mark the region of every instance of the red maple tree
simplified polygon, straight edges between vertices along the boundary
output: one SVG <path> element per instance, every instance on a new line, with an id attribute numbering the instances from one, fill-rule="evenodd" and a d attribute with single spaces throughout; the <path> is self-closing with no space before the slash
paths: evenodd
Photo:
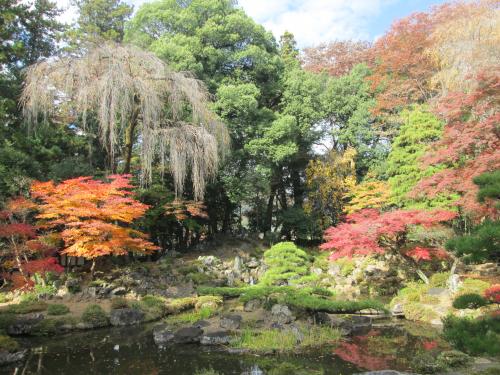
<path id="1" fill-rule="evenodd" d="M 424 157 L 423 161 L 425 166 L 433 165 L 447 167 L 420 182 L 411 194 L 416 197 L 425 194 L 431 197 L 444 193 L 458 193 L 461 197 L 457 203 L 467 214 L 479 220 L 483 217 L 490 217 L 494 219 L 498 216 L 498 211 L 492 201 L 481 203 L 476 200 L 478 186 L 474 184 L 473 178 L 484 173 L 500 169 L 500 134 L 498 126 L 500 122 L 500 113 L 498 105 L 500 98 L 500 70 L 498 67 L 487 72 L 482 72 L 476 77 L 477 83 L 475 90 L 469 93 L 450 93 L 440 101 L 437 110 L 447 123 L 443 137 L 432 145 L 431 149 Z"/>
<path id="2" fill-rule="evenodd" d="M 8 201 L 4 210 L 0 212 L 0 241 L 4 241 L 4 250 L 2 251 L 3 265 L 4 270 L 8 271 L 3 274 L 4 278 L 9 279 L 15 283 L 14 287 L 21 287 L 30 283 L 29 276 L 35 273 L 39 273 L 43 275 L 47 272 L 62 272 L 63 268 L 58 264 L 57 259 L 52 257 L 54 250 L 55 249 L 39 240 L 36 227 L 28 223 L 29 216 L 37 207 L 35 203 L 23 197 L 17 197 Z M 13 272 L 17 270 L 21 277 L 17 277 Z"/>
<path id="3" fill-rule="evenodd" d="M 59 184 L 52 182 L 35 182 L 31 188 L 32 196 L 40 201 L 38 218 L 41 227 L 60 231 L 64 246 L 63 254 L 91 259 L 107 255 L 124 255 L 130 252 L 145 254 L 155 251 L 159 248 L 147 240 L 147 235 L 130 227 L 133 221 L 143 216 L 149 206 L 136 201 L 132 196 L 130 180 L 131 175 L 112 175 L 105 181 L 95 180 L 90 177 L 83 177 L 67 180 Z"/>
<path id="4" fill-rule="evenodd" d="M 329 259 L 334 260 L 344 257 L 364 256 L 376 253 L 384 253 L 389 250 L 396 251 L 403 256 L 416 262 L 420 260 L 429 260 L 433 258 L 441 258 L 446 256 L 446 252 L 442 249 L 430 247 L 422 247 L 410 243 L 407 238 L 407 233 L 411 226 L 420 225 L 427 227 L 431 227 L 450 220 L 456 217 L 456 213 L 442 210 L 429 211 L 419 210 L 399 210 L 381 213 L 375 209 L 365 209 L 346 216 L 346 221 L 334 227 L 327 228 L 324 235 L 326 242 L 319 247 L 323 250 L 333 250 Z"/>

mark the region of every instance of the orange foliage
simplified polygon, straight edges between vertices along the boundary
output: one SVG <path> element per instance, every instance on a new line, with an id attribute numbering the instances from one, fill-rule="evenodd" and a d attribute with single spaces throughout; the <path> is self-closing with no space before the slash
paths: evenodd
<path id="1" fill-rule="evenodd" d="M 38 199 L 42 202 L 39 207 L 40 213 L 37 217 L 41 221 L 40 226 L 47 228 L 62 229 L 61 236 L 65 246 L 63 254 L 91 259 L 107 255 L 124 255 L 130 252 L 149 253 L 159 248 L 149 242 L 145 234 L 129 227 L 133 221 L 143 216 L 148 206 L 137 201 L 131 197 L 132 193 L 128 189 L 132 188 L 129 175 L 113 175 L 108 178 L 109 182 L 94 180 L 90 177 L 83 177 L 67 180 L 59 184 L 55 184 L 51 181 L 34 183 L 31 190 L 33 197 Z"/>
<path id="2" fill-rule="evenodd" d="M 209 217 L 206 211 L 206 207 L 203 203 L 195 201 L 189 201 L 175 200 L 165 205 L 164 204 L 165 214 L 168 215 L 174 215 L 178 221 L 182 221 L 192 217 L 200 218 L 205 219 Z"/>

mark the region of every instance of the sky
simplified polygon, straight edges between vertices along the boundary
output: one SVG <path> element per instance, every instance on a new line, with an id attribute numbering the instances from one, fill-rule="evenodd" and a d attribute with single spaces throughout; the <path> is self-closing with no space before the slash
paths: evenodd
<path id="1" fill-rule="evenodd" d="M 444 0 L 238 0 L 239 5 L 256 21 L 272 32 L 278 38 L 285 31 L 293 32 L 300 48 L 316 45 L 337 39 L 375 40 L 388 30 L 393 21 L 406 16 L 414 12 L 427 10 L 433 5 L 444 3 Z M 68 10 L 62 15 L 61 20 L 68 23 L 75 17 L 75 11 L 69 8 L 69 0 L 56 0 L 60 7 Z M 135 9 L 148 0 L 124 0 L 129 4 L 134 5 Z"/>

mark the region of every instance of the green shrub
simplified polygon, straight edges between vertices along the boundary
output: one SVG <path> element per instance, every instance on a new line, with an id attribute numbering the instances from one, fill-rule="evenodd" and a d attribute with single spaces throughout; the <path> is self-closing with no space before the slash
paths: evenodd
<path id="1" fill-rule="evenodd" d="M 64 315 L 69 313 L 70 311 L 68 307 L 66 305 L 62 304 L 49 304 L 47 308 L 47 314 L 50 315 Z"/>
<path id="2" fill-rule="evenodd" d="M 454 350 L 445 351 L 440 353 L 437 358 L 437 362 L 444 368 L 454 368 L 461 367 L 466 365 L 470 362 L 471 358 L 466 354 L 462 352 Z"/>
<path id="3" fill-rule="evenodd" d="M 213 278 L 209 275 L 203 272 L 192 272 L 194 273 L 190 273 L 186 276 L 189 278 L 194 282 L 192 283 L 199 285 L 209 283 Z"/>
<path id="4" fill-rule="evenodd" d="M 443 272 L 441 273 L 436 273 L 432 275 L 429 279 L 429 286 L 432 287 L 441 287 L 439 288 L 447 287 L 447 284 L 450 277 L 450 273 L 448 272 Z"/>
<path id="5" fill-rule="evenodd" d="M 211 367 L 207 369 L 198 370 L 193 374 L 195 375 L 221 375 L 220 373 L 216 371 L 212 368 Z"/>
<path id="6" fill-rule="evenodd" d="M 57 287 L 56 289 L 53 285 L 35 284 L 34 289 L 34 293 L 35 293 L 37 297 L 44 295 L 53 296 L 57 293 Z"/>
<path id="7" fill-rule="evenodd" d="M 96 327 L 100 327 L 107 326 L 109 322 L 106 314 L 102 307 L 96 304 L 92 304 L 87 306 L 84 311 L 82 315 L 82 321 Z"/>
<path id="8" fill-rule="evenodd" d="M 152 295 L 146 295 L 138 302 L 131 304 L 131 307 L 137 308 L 145 312 L 146 315 L 145 320 L 147 321 L 151 321 L 159 319 L 164 316 L 167 312 L 167 308 L 166 301 L 164 298 Z"/>
<path id="9" fill-rule="evenodd" d="M 480 295 L 472 293 L 468 294 L 464 294 L 457 297 L 453 302 L 453 307 L 456 309 L 476 309 L 484 306 L 488 304 L 486 299 Z"/>
<path id="10" fill-rule="evenodd" d="M 12 313 L 15 314 L 25 314 L 35 312 L 45 311 L 47 309 L 47 305 L 45 302 L 39 301 L 32 302 L 30 301 L 24 301 L 16 305 L 10 305 L 7 310 L 7 311 Z"/>
<path id="11" fill-rule="evenodd" d="M 129 303 L 128 300 L 122 297 L 116 297 L 112 299 L 111 300 L 111 309 L 115 310 L 116 309 L 120 309 L 129 307 Z"/>
<path id="12" fill-rule="evenodd" d="M 12 294 L 10 293 L 2 293 L 4 292 L 0 293 L 0 303 L 4 303 L 9 302 L 12 300 Z"/>
<path id="13" fill-rule="evenodd" d="M 19 345 L 17 341 L 8 336 L 4 335 L 0 335 L 0 351 L 4 351 L 12 353 L 18 351 L 19 349 Z"/>
<path id="14" fill-rule="evenodd" d="M 466 318 L 460 318 L 452 316 L 447 316 L 443 321 L 443 337 L 458 350 L 462 351 L 471 355 L 490 355 L 494 356 L 500 354 L 500 316 L 493 316 L 476 319 Z"/>
<path id="15" fill-rule="evenodd" d="M 61 319 L 45 318 L 36 324 L 32 329 L 31 334 L 35 336 L 47 336 L 54 335 L 60 332 L 60 330 L 65 321 Z"/>
<path id="16" fill-rule="evenodd" d="M 1 312 L 0 313 L 0 331 L 4 331 L 15 321 L 16 317 L 14 313 L 7 311 L 9 310 L 5 310 Z"/>
<path id="17" fill-rule="evenodd" d="M 484 173 L 474 178 L 473 182 L 480 187 L 477 195 L 477 200 L 480 202 L 484 202 L 486 198 L 500 200 L 500 170 L 496 170 L 496 171 Z M 500 208 L 498 205 L 498 200 L 497 203 L 497 208 Z"/>
<path id="18" fill-rule="evenodd" d="M 38 296 L 36 293 L 32 292 L 24 292 L 20 297 L 20 302 L 34 302 L 38 301 Z"/>
<path id="19" fill-rule="evenodd" d="M 307 253 L 300 249 L 293 242 L 282 242 L 275 245 L 268 250 L 264 252 L 264 263 L 269 267 L 259 281 L 260 284 L 269 286 L 274 285 L 279 285 L 285 283 L 296 283 L 296 284 L 300 283 L 300 278 L 309 275 L 309 268 L 311 264 L 311 260 Z"/>

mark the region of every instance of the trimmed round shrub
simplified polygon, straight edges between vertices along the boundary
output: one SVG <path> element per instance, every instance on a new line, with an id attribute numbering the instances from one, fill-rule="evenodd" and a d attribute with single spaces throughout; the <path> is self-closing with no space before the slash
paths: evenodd
<path id="1" fill-rule="evenodd" d="M 64 315 L 70 312 L 69 308 L 66 305 L 62 304 L 49 304 L 47 308 L 47 314 L 50 315 Z"/>
<path id="2" fill-rule="evenodd" d="M 300 284 L 302 278 L 309 275 L 310 259 L 306 252 L 300 249 L 293 242 L 281 242 L 272 247 L 264 253 L 264 261 L 268 268 L 260 280 L 260 284 L 269 286 L 273 285 L 292 284 Z"/>
<path id="3" fill-rule="evenodd" d="M 465 294 L 457 297 L 453 302 L 453 307 L 457 309 L 476 309 L 484 306 L 488 303 L 486 299 L 480 295 L 472 293 L 468 294 Z"/>
<path id="4" fill-rule="evenodd" d="M 95 327 L 102 327 L 108 325 L 109 322 L 106 314 L 102 307 L 96 304 L 91 304 L 85 309 L 82 315 L 82 321 Z"/>

